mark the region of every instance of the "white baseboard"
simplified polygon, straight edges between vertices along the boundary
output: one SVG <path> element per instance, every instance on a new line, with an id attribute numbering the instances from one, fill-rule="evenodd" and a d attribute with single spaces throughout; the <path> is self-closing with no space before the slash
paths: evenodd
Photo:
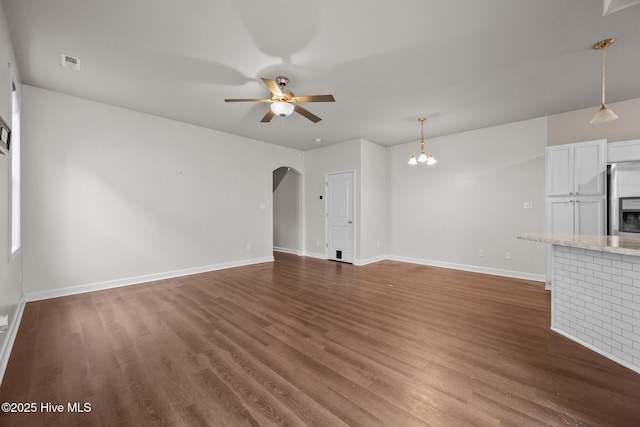
<path id="1" fill-rule="evenodd" d="M 273 251 L 291 254 L 300 256 L 302 255 L 301 251 L 298 250 L 274 246 L 273 249 Z"/>
<path id="2" fill-rule="evenodd" d="M 570 334 L 556 328 L 552 326 L 551 330 L 583 346 L 588 348 L 593 351 L 633 371 L 640 374 L 640 367 L 632 364 L 608 352 L 598 348 Z"/>
<path id="3" fill-rule="evenodd" d="M 354 265 L 358 266 L 362 266 L 373 263 L 386 260 L 390 258 L 385 255 L 380 255 L 382 256 L 373 257 L 361 260 L 355 260 Z"/>
<path id="4" fill-rule="evenodd" d="M 19 302 L 13 318 L 9 323 L 10 327 L 7 332 L 8 334 L 6 343 L 0 354 L 0 385 L 3 379 L 17 334 L 26 303 L 25 295 L 23 294 Z"/>
<path id="5" fill-rule="evenodd" d="M 307 252 L 303 252 L 301 256 L 305 256 L 313 258 L 326 260 L 327 258 L 325 254 L 323 252 L 322 254 L 318 253 Z"/>
<path id="6" fill-rule="evenodd" d="M 190 275 L 225 269 L 269 262 L 273 262 L 275 258 L 271 257 L 257 258 L 233 262 L 191 268 L 140 276 L 82 285 L 73 286 L 54 290 L 29 293 L 25 295 L 27 302 L 36 301 L 66 296 L 108 289 L 126 286 L 148 282 Z"/>
<path id="7" fill-rule="evenodd" d="M 543 275 L 506 270 L 484 267 L 467 265 L 448 262 L 437 261 L 404 257 L 392 256 L 388 256 L 387 259 L 397 261 L 423 265 L 447 268 L 451 269 L 474 272 L 485 274 L 535 281 L 545 282 L 547 278 Z"/>

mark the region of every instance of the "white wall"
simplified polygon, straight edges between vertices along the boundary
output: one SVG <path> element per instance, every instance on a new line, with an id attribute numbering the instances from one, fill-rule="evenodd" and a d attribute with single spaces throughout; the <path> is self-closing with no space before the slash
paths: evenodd
<path id="1" fill-rule="evenodd" d="M 22 254 L 20 250 L 10 262 L 10 240 L 9 199 L 10 195 L 9 190 L 11 184 L 10 177 L 10 154 L 6 155 L 0 155 L 0 315 L 8 315 L 9 331 L 0 334 L 0 381 L 3 375 L 9 355 L 7 351 L 10 339 L 17 331 L 16 317 L 18 313 L 23 290 L 22 279 Z M 16 62 L 8 31 L 4 10 L 0 7 L 0 114 L 5 121 L 11 125 L 12 114 L 11 105 L 11 97 L 10 74 L 8 63 L 12 64 L 17 81 L 20 75 L 15 67 Z"/>
<path id="2" fill-rule="evenodd" d="M 513 272 L 536 275 L 541 281 L 545 272 L 545 246 L 515 239 L 519 233 L 544 230 L 544 150 L 547 138 L 546 118 L 536 119 L 433 139 L 426 143 L 439 162 L 431 167 L 424 165 L 408 166 L 407 162 L 417 143 L 399 145 L 388 149 L 389 184 L 389 254 L 393 254 L 393 258 L 484 271 Z M 523 201 L 532 201 L 535 209 L 523 209 Z M 512 260 L 505 260 L 506 251 L 512 252 Z M 484 249 L 485 257 L 478 257 L 479 249 Z"/>
<path id="3" fill-rule="evenodd" d="M 301 181 L 300 175 L 293 170 L 289 169 L 279 185 L 273 193 L 273 206 L 274 248 L 288 252 L 300 254 L 300 204 L 299 200 Z"/>
<path id="4" fill-rule="evenodd" d="M 138 278 L 152 278 L 227 265 L 248 263 L 272 259 L 273 236 L 272 205 L 272 171 L 283 164 L 302 169 L 302 152 L 36 88 L 25 85 L 23 92 L 24 142 L 24 280 L 25 292 L 47 296 L 47 292 L 82 285 L 111 284 Z"/>
<path id="5" fill-rule="evenodd" d="M 360 182 L 360 211 L 358 240 L 359 252 L 358 258 L 361 264 L 383 259 L 386 255 L 387 225 L 387 181 L 386 148 L 365 140 L 361 140 L 361 177 Z"/>
<path id="6" fill-rule="evenodd" d="M 589 121 L 598 110 L 598 106 L 554 115 L 548 117 L 548 145 L 556 145 L 601 139 L 605 139 L 610 142 L 640 139 L 640 128 L 638 124 L 640 117 L 640 98 L 614 103 L 606 105 L 620 117 L 616 120 L 608 123 L 590 124 Z"/>
<path id="7" fill-rule="evenodd" d="M 360 175 L 360 166 L 361 140 L 357 139 L 312 150 L 306 152 L 305 168 L 303 174 L 305 178 L 305 197 L 304 201 L 305 219 L 305 241 L 304 254 L 321 258 L 325 258 L 325 177 L 327 173 L 356 170 L 356 219 L 360 211 L 359 195 Z M 359 251 L 356 247 L 356 260 L 360 257 Z M 356 227 L 360 227 L 357 221 Z M 323 199 L 319 200 L 322 194 Z"/>

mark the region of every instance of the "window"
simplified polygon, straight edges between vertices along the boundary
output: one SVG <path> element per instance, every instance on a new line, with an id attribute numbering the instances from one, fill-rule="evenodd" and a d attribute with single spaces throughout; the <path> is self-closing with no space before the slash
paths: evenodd
<path id="1" fill-rule="evenodd" d="M 21 98 L 17 83 L 12 69 L 10 69 L 11 87 L 11 105 L 12 109 L 11 126 L 11 148 L 9 152 L 10 158 L 10 173 L 11 177 L 10 196 L 10 257 L 12 257 L 21 249 L 21 179 L 20 138 Z"/>

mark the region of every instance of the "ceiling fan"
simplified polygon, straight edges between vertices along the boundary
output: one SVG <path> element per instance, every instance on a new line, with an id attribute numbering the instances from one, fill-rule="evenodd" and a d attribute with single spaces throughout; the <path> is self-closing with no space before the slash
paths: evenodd
<path id="1" fill-rule="evenodd" d="M 302 107 L 297 103 L 314 102 L 335 102 L 333 95 L 322 95 L 296 96 L 290 91 L 284 88 L 289 81 L 288 77 L 282 76 L 278 76 L 275 80 L 264 78 L 261 79 L 271 92 L 271 98 L 259 99 L 225 99 L 225 102 L 269 102 L 271 105 L 269 110 L 262 119 L 261 122 L 265 123 L 269 122 L 276 115 L 283 117 L 290 116 L 294 111 L 315 123 L 322 119 Z"/>

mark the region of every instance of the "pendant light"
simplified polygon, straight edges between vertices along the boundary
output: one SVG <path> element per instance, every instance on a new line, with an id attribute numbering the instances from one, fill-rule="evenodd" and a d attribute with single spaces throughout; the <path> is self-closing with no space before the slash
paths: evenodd
<path id="1" fill-rule="evenodd" d="M 593 117 L 590 121 L 591 124 L 611 122 L 619 117 L 615 113 L 606 106 L 605 101 L 605 75 L 606 53 L 606 48 L 614 43 L 614 39 L 612 38 L 610 39 L 606 39 L 599 42 L 592 47 L 597 50 L 602 48 L 602 104 L 600 109 Z"/>
<path id="2" fill-rule="evenodd" d="M 416 153 L 413 154 L 409 160 L 408 165 L 416 165 L 420 163 L 429 165 L 433 165 L 437 163 L 437 160 L 429 153 L 427 154 L 424 147 L 425 145 L 423 129 L 424 127 L 424 121 L 426 121 L 426 117 L 422 117 L 417 120 L 421 123 L 421 132 L 420 149 L 418 157 L 416 157 Z"/>

